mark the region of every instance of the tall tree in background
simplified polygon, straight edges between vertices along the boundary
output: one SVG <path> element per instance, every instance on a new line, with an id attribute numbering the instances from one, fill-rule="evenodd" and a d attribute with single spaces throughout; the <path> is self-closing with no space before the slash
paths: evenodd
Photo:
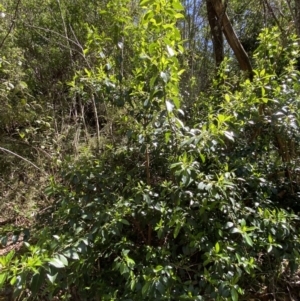
<path id="1" fill-rule="evenodd" d="M 292 15 L 296 30 L 298 36 L 300 39 L 300 2 L 299 0 L 295 0 L 291 1 L 292 0 L 286 0 L 289 8 L 290 10 L 291 15 Z"/>
<path id="2" fill-rule="evenodd" d="M 222 21 L 218 18 L 211 0 L 206 0 L 207 14 L 208 19 L 211 31 L 213 44 L 213 48 L 215 57 L 216 66 L 219 67 L 222 62 L 224 58 L 224 42 L 222 30 Z"/>
<path id="3" fill-rule="evenodd" d="M 235 32 L 229 19 L 226 10 L 227 3 L 223 4 L 221 0 L 207 0 L 207 6 L 208 18 L 213 38 L 214 48 L 216 60 L 216 65 L 219 65 L 223 58 L 223 40 L 220 35 L 222 35 L 221 30 L 225 36 L 228 43 L 232 49 L 239 63 L 240 67 L 243 71 L 247 71 L 250 77 L 252 78 L 252 67 L 248 56 Z"/>

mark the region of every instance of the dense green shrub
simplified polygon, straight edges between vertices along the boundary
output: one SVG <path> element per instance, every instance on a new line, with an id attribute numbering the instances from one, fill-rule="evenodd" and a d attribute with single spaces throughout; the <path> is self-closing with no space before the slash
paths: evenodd
<path id="1" fill-rule="evenodd" d="M 119 78 L 119 65 L 113 62 L 115 53 L 99 62 L 99 66 L 78 72 L 70 84 L 77 93 L 101 96 L 109 108 L 122 108 L 124 115 L 118 117 L 119 128 L 111 142 L 104 145 L 101 153 L 92 153 L 77 160 L 68 160 L 62 165 L 60 178 L 53 180 L 46 193 L 55 201 L 49 212 L 39 217 L 44 227 L 33 229 L 31 239 L 25 244 L 22 255 L 17 256 L 12 252 L 0 258 L 1 269 L 0 284 L 10 283 L 16 295 L 28 300 L 41 297 L 51 300 L 56 296 L 63 300 L 237 300 L 251 281 L 258 291 L 262 281 L 267 285 L 279 277 L 283 260 L 287 260 L 292 271 L 296 271 L 299 260 L 299 244 L 298 217 L 278 194 L 282 184 L 292 194 L 294 154 L 298 144 L 298 115 L 299 74 L 294 68 L 295 37 L 285 41 L 276 29 L 261 32 L 260 44 L 255 57 L 257 66 L 253 82 L 247 79 L 231 82 L 226 62 L 218 77 L 217 91 L 208 95 L 201 94 L 193 106 L 185 111 L 180 108 L 184 101 L 179 91 L 180 76 L 182 72 L 177 56 L 183 51 L 179 32 L 175 25 L 181 17 L 181 3 L 144 0 L 141 4 L 144 15 L 121 19 L 125 37 L 132 33 L 132 72 L 125 73 Z M 99 39 L 99 53 L 103 46 L 97 32 L 93 30 L 90 39 Z M 277 174 L 277 170 L 287 170 L 289 178 L 283 178 Z M 97 47 L 89 40 L 86 53 Z"/>

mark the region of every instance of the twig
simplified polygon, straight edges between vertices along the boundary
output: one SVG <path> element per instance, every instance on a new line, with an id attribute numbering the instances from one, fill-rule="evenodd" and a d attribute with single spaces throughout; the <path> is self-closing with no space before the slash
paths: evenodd
<path id="1" fill-rule="evenodd" d="M 65 39 L 78 47 L 82 50 L 82 46 L 75 41 L 71 39 L 70 38 L 63 35 L 56 31 L 46 28 L 38 26 L 33 25 L 26 23 L 24 23 L 25 26 L 31 28 L 43 30 L 43 31 L 52 33 L 57 35 Z M 67 48 L 66 46 L 65 48 Z"/>
<path id="2" fill-rule="evenodd" d="M 80 43 L 71 25 L 69 25 L 71 31 L 73 35 L 75 40 L 76 40 L 77 46 L 81 49 L 82 53 L 82 58 L 83 56 L 84 60 L 89 68 L 91 69 L 92 68 L 85 56 L 84 53 L 84 49 L 82 45 Z"/>
<path id="3" fill-rule="evenodd" d="M 7 33 L 0 44 L 0 50 L 4 44 L 4 43 L 8 37 L 12 30 L 14 26 L 15 22 L 15 20 L 17 16 L 19 5 L 21 1 L 22 0 L 18 0 L 15 10 L 13 18 L 9 29 Z"/>
<path id="4" fill-rule="evenodd" d="M 40 171 L 45 174 L 48 174 L 32 162 L 29 160 L 9 150 L 5 148 L 1 147 L 0 146 L 0 150 L 7 153 L 11 154 L 23 160 L 31 165 Z"/>
<path id="5" fill-rule="evenodd" d="M 291 14 L 294 21 L 296 18 L 296 17 L 290 3 L 290 0 L 287 0 L 287 3 Z"/>
<path id="6" fill-rule="evenodd" d="M 83 49 L 84 50 L 77 37 L 71 25 L 69 25 L 71 31 L 73 35 L 75 40 L 76 40 L 77 45 L 82 51 L 83 53 Z"/>
<path id="7" fill-rule="evenodd" d="M 283 32 L 284 32 L 283 28 L 281 27 L 280 23 L 275 14 L 273 10 L 273 9 L 268 1 L 269 0 L 265 0 L 265 3 L 268 8 L 268 9 L 275 21 L 275 22 L 282 33 Z"/>
<path id="8" fill-rule="evenodd" d="M 57 1 L 59 8 L 60 12 L 63 25 L 65 34 L 65 37 L 68 45 L 69 51 L 70 56 L 71 64 L 74 65 L 72 51 L 70 44 L 70 40 L 68 36 L 68 32 L 66 24 L 64 19 L 63 12 L 61 7 L 60 0 L 57 0 Z"/>

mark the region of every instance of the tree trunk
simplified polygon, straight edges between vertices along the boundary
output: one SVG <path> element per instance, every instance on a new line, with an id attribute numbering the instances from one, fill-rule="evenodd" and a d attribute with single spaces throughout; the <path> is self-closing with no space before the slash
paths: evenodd
<path id="1" fill-rule="evenodd" d="M 294 20 L 296 28 L 296 31 L 299 38 L 300 38 L 300 0 L 296 0 L 294 1 L 295 3 L 295 9 Z"/>
<path id="2" fill-rule="evenodd" d="M 233 28 L 226 12 L 226 9 L 223 4 L 221 0 L 206 0 L 210 2 L 214 10 L 215 14 L 217 18 L 217 22 L 222 26 L 222 30 L 225 36 L 227 41 L 232 49 L 239 63 L 241 69 L 248 72 L 248 73 L 251 80 L 253 76 L 252 67 L 248 56 L 237 36 Z"/>
<path id="3" fill-rule="evenodd" d="M 210 0 L 206 0 L 207 14 L 210 27 L 212 36 L 213 46 L 215 58 L 216 65 L 218 68 L 224 58 L 224 42 L 221 25 L 220 24 L 217 19 L 217 16 L 211 1 Z"/>

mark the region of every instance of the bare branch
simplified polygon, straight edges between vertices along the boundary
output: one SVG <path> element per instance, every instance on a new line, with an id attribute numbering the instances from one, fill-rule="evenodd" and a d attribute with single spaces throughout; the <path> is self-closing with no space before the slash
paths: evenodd
<path id="1" fill-rule="evenodd" d="M 0 146 L 0 150 L 4 152 L 8 153 L 17 157 L 28 163 L 40 171 L 45 174 L 48 174 L 32 162 L 29 160 L 9 150 L 5 148 L 1 147 Z"/>
<path id="2" fill-rule="evenodd" d="M 7 33 L 0 44 L 0 49 L 2 48 L 6 40 L 10 34 L 14 26 L 15 22 L 18 12 L 19 6 L 21 2 L 21 0 L 18 0 L 15 10 L 13 18 L 11 22 L 11 23 L 10 27 Z"/>
<path id="3" fill-rule="evenodd" d="M 265 3 L 268 9 L 275 21 L 275 22 L 282 33 L 283 32 L 284 32 L 283 28 L 281 27 L 280 23 L 273 10 L 273 9 L 268 1 L 269 0 L 264 0 Z"/>
<path id="4" fill-rule="evenodd" d="M 23 24 L 27 27 L 28 27 L 36 29 L 39 29 L 43 31 L 52 33 L 61 37 L 65 39 L 78 47 L 82 50 L 82 46 L 75 41 L 55 31 L 50 29 L 38 26 L 33 25 L 26 23 Z"/>

